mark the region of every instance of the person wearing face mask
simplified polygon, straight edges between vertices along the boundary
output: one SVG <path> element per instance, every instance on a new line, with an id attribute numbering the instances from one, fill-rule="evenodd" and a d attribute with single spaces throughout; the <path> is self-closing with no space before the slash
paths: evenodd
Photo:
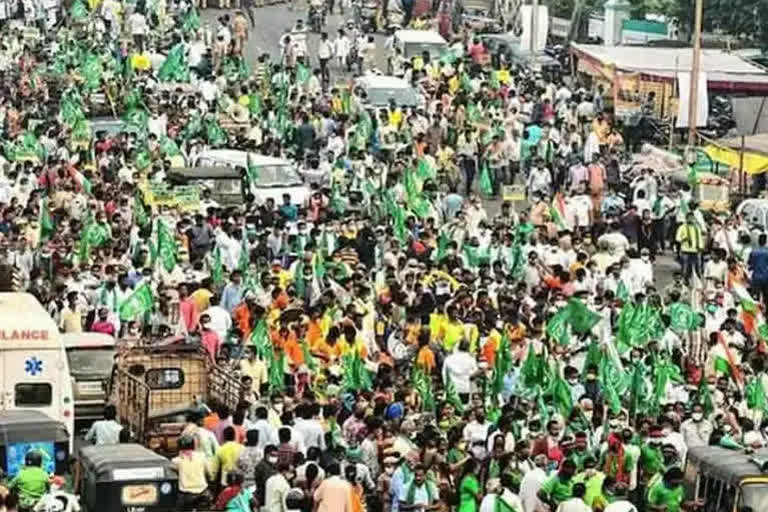
<path id="1" fill-rule="evenodd" d="M 669 512 L 680 512 L 685 495 L 685 492 L 682 484 L 683 480 L 683 474 L 681 469 L 677 467 L 673 467 L 665 472 L 663 478 L 658 481 L 649 487 L 647 495 L 647 502 L 650 507 L 656 507 Z"/>
<path id="2" fill-rule="evenodd" d="M 483 408 L 477 408 L 474 415 L 474 419 L 463 428 L 463 438 L 469 445 L 473 455 L 478 460 L 482 460 L 486 455 L 485 443 L 488 438 L 488 433 L 491 426 L 490 422 L 486 421 L 485 413 Z"/>
<path id="3" fill-rule="evenodd" d="M 711 422 L 704 417 L 704 409 L 702 405 L 697 403 L 693 406 L 690 419 L 685 420 L 681 426 L 681 432 L 686 446 L 690 448 L 698 446 L 705 446 L 709 444 L 709 440 L 714 428 Z"/>
<path id="4" fill-rule="evenodd" d="M 291 488 L 290 482 L 293 477 L 293 470 L 290 464 L 283 462 L 279 462 L 276 467 L 277 471 L 265 481 L 265 498 L 263 512 L 287 512 L 286 505 L 286 495 Z"/>
<path id="5" fill-rule="evenodd" d="M 562 463 L 557 473 L 546 480 L 541 486 L 538 492 L 538 498 L 550 506 L 551 511 L 557 509 L 560 504 L 566 501 L 573 496 L 574 476 L 576 468 L 574 463 L 570 460 L 566 459 Z"/>
<path id="6" fill-rule="evenodd" d="M 254 472 L 255 487 L 256 489 L 255 495 L 259 503 L 265 503 L 266 481 L 278 472 L 278 457 L 277 453 L 278 449 L 276 445 L 269 444 L 264 450 L 264 457 L 256 466 Z"/>

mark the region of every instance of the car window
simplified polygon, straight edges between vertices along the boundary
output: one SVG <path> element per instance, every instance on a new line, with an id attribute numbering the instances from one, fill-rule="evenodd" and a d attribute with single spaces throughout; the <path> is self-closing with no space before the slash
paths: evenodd
<path id="1" fill-rule="evenodd" d="M 372 105 L 387 105 L 392 98 L 398 106 L 416 106 L 418 103 L 418 96 L 415 90 L 409 86 L 404 88 L 395 89 L 387 88 L 370 88 L 367 90 L 368 100 Z"/>
<path id="2" fill-rule="evenodd" d="M 257 175 L 256 186 L 265 188 L 274 187 L 296 186 L 302 183 L 301 179 L 293 166 L 287 165 L 270 165 L 266 166 L 259 166 L 256 171 Z"/>

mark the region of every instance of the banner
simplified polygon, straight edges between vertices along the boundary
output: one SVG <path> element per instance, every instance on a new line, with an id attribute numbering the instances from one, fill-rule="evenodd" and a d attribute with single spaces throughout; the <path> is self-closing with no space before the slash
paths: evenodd
<path id="1" fill-rule="evenodd" d="M 164 183 L 150 183 L 144 190 L 144 200 L 147 205 L 152 206 L 160 206 L 177 207 L 184 211 L 195 211 L 200 209 L 200 188 L 195 185 L 182 185 L 170 187 Z"/>
<path id="2" fill-rule="evenodd" d="M 689 105 L 691 78 L 691 72 L 679 72 L 677 76 L 679 92 L 679 96 L 678 114 L 676 124 L 676 128 L 684 128 L 689 126 Z M 708 121 L 708 97 L 707 76 L 706 72 L 700 72 L 698 78 L 697 104 L 696 108 L 697 112 L 696 122 L 697 126 L 706 126 Z"/>

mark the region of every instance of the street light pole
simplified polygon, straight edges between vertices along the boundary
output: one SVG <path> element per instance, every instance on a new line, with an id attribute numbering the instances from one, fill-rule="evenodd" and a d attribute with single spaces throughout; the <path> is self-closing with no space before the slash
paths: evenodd
<path id="1" fill-rule="evenodd" d="M 688 119 L 689 124 L 688 141 L 688 146 L 693 147 L 696 142 L 696 137 L 698 96 L 701 50 L 701 38 L 703 11 L 703 0 L 695 0 L 695 22 L 693 38 L 693 53 L 692 68 L 690 78 L 690 83 Z"/>

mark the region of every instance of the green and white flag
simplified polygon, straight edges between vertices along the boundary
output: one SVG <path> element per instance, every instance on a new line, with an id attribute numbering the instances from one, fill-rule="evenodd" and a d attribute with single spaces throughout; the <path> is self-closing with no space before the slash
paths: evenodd
<path id="1" fill-rule="evenodd" d="M 158 255 L 166 271 L 170 272 L 175 268 L 177 259 L 177 250 L 176 241 L 174 235 L 161 219 L 157 221 L 157 245 Z"/>
<path id="2" fill-rule="evenodd" d="M 120 318 L 123 321 L 132 320 L 153 309 L 154 299 L 151 288 L 147 282 L 143 282 L 121 303 L 118 309 Z"/>

